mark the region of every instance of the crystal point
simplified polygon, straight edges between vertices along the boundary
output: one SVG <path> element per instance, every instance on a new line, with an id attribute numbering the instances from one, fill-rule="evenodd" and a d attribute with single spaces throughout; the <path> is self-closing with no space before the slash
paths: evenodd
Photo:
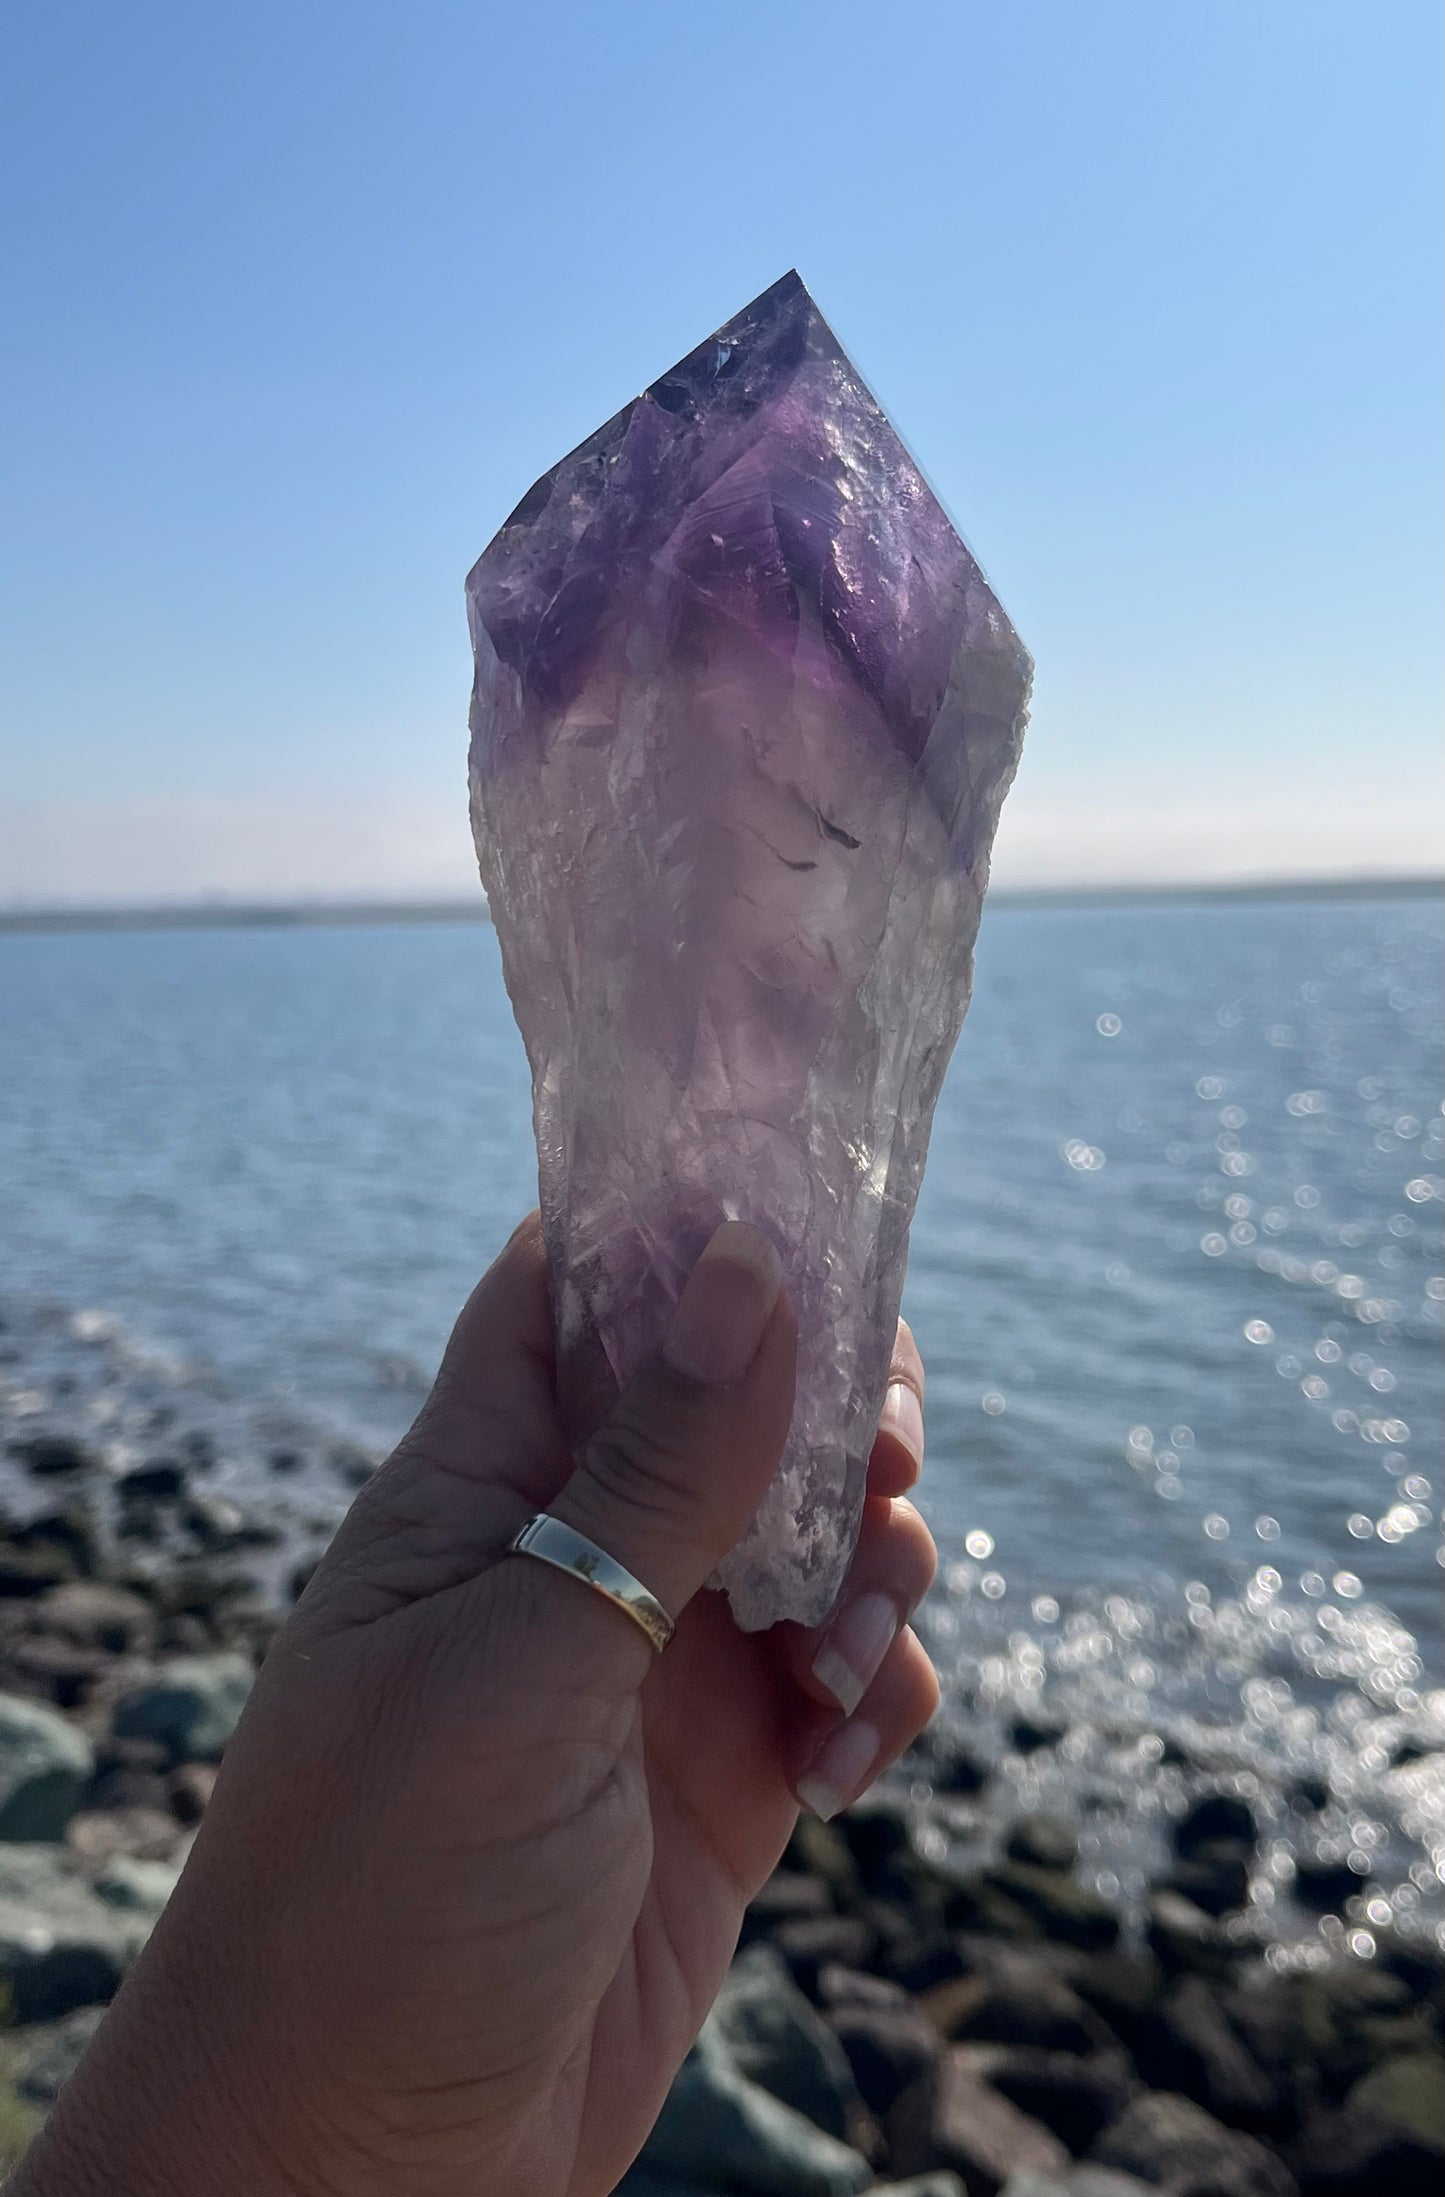
<path id="1" fill-rule="evenodd" d="M 993 833 L 1026 723 L 1030 660 L 980 570 L 796 274 L 788 274 L 538 481 L 484 552 L 467 581 L 476 670 L 472 713 L 471 804 L 479 859 L 532 1072 L 543 1217 L 556 1306 L 561 1387 L 578 1432 L 653 1350 L 694 1258 L 723 1217 L 753 1220 L 778 1244 L 799 1323 L 798 1400 L 788 1450 L 754 1524 L 719 1572 L 742 1627 L 823 1620 L 841 1587 L 856 1535 L 935 1100 L 970 995 L 973 950 Z"/>

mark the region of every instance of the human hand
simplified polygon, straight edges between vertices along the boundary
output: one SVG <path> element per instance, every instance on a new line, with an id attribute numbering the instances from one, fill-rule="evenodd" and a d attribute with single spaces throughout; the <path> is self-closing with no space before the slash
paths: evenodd
<path id="1" fill-rule="evenodd" d="M 544 1255 L 535 1216 L 514 1237 L 466 1306 L 419 1421 L 361 1495 L 265 1663 L 180 1885 L 155 1936 L 13 2187 L 13 2197 L 196 2197 L 604 2197 L 637 2153 L 728 1966 L 745 1904 L 778 1861 L 803 1798 L 825 1813 L 852 1800 L 910 1742 L 936 1705 L 934 1672 L 905 1619 L 932 1580 L 936 1552 L 922 1519 L 902 1498 L 922 1455 L 921 1362 L 901 1326 L 858 1551 L 837 1616 L 817 1635 L 789 1625 L 743 1636 L 704 1581 L 747 1524 L 778 1462 L 792 1412 L 796 1334 L 771 1247 L 737 1223 L 720 1230 L 688 1284 L 664 1344 L 575 1464 L 558 1423 Z M 597 1542 L 646 1583 L 679 1621 L 662 1657 L 623 1613 L 576 1580 L 506 1550 L 520 1523 L 544 1506 Z"/>

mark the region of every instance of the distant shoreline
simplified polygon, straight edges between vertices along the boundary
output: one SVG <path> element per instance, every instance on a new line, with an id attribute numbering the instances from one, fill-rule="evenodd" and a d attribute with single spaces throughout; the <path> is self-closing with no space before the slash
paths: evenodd
<path id="1" fill-rule="evenodd" d="M 407 902 L 366 901 L 265 903 L 206 902 L 148 906 L 23 908 L 0 911 L 0 934 L 258 928 L 284 928 L 490 922 L 489 908 L 479 898 Z M 1106 908 L 1114 906 L 1197 903 L 1390 900 L 1435 897 L 1445 894 L 1445 876 L 1412 876 L 1230 882 L 997 889 L 990 896 L 993 906 L 1020 908 Z"/>

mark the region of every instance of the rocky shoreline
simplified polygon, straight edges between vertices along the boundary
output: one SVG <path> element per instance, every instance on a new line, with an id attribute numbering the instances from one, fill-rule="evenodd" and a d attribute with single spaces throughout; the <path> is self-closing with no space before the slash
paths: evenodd
<path id="1" fill-rule="evenodd" d="M 932 1737 L 886 1790 L 829 1826 L 807 1819 L 748 1915 L 733 1972 L 624 2192 L 640 2197 L 833 2197 L 889 2189 L 934 2197 L 1409 2197 L 1439 2188 L 1445 2163 L 1445 1960 L 1433 1935 L 1358 1928 L 1363 1880 L 1349 1859 L 1291 1864 L 1294 1894 L 1335 1929 L 1281 1954 L 1259 1894 L 1279 1860 L 1266 1809 L 1243 1780 L 1190 1761 L 1166 1792 L 1161 1861 L 1134 1896 L 1111 1894 L 1079 1860 L 1090 1795 L 1070 1809 L 999 1811 L 1010 1788 L 958 1699 L 948 1735 Z M 311 1566 L 263 1505 L 237 1502 L 205 1429 L 154 1413 L 104 1442 L 55 1389 L 41 1410 L 11 1381 L 3 1434 L 9 1505 L 0 1530 L 0 2159 L 13 2164 L 66 2078 L 173 1887 L 260 1658 Z M 355 1449 L 305 1459 L 277 1446 L 263 1465 L 277 1492 L 329 1475 L 339 1505 L 371 1461 Z M 1007 1724 L 1007 1762 L 1068 1758 L 1071 1731 L 1041 1705 Z M 1323 1810 L 1331 1796 L 1296 1777 L 1291 1808 Z"/>

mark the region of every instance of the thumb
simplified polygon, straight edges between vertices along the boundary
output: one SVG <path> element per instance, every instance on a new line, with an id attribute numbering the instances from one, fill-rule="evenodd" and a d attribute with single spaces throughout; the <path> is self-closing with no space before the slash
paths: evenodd
<path id="1" fill-rule="evenodd" d="M 766 1237 L 746 1223 L 726 1222 L 716 1231 L 683 1290 L 659 1352 L 622 1393 L 549 1511 L 591 1539 L 631 1572 L 676 1616 L 745 1530 L 777 1468 L 792 1420 L 797 1336 L 792 1309 L 782 1290 L 779 1257 Z"/>

